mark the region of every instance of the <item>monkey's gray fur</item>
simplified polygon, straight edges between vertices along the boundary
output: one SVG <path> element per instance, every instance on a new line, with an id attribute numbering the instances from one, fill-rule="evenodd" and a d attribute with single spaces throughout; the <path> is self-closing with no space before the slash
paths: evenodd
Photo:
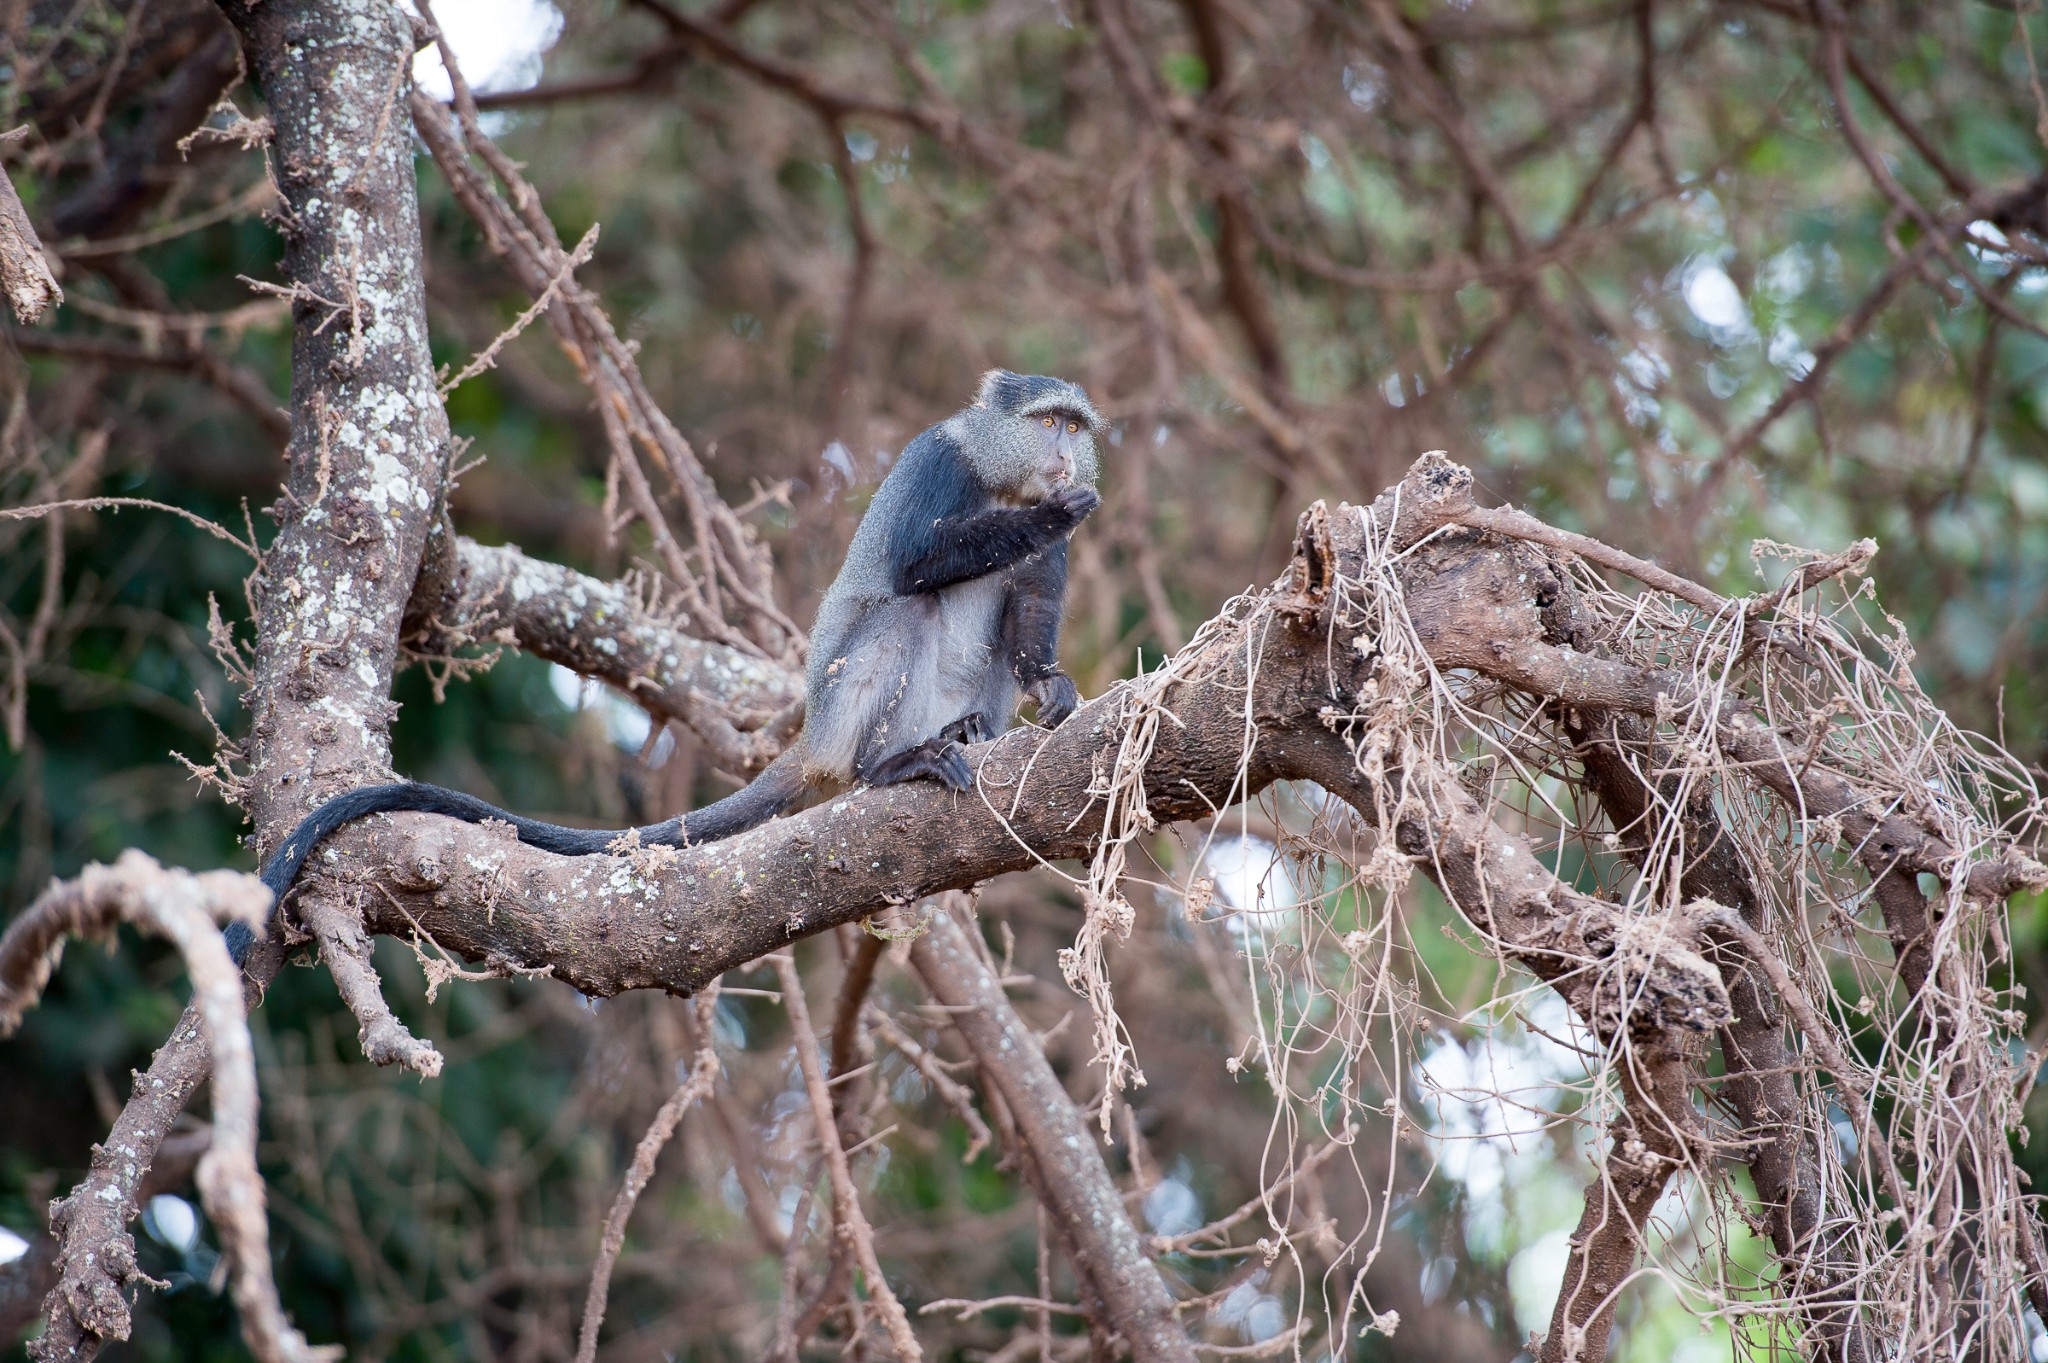
<path id="1" fill-rule="evenodd" d="M 910 526 L 960 513 L 947 499 L 946 455 L 957 450 L 981 487 L 982 507 L 1028 508 L 1045 503 L 1064 487 L 1093 490 L 1100 472 L 1094 438 L 1106 425 L 1083 389 L 1070 382 L 997 370 L 984 377 L 973 404 L 913 441 L 876 493 L 815 618 L 807 680 L 807 716 L 802 744 L 805 773 L 812 780 L 867 778 L 878 761 L 936 737 L 948 726 L 967 718 L 970 738 L 990 738 L 1008 728 L 1027 678 L 1001 656 L 1001 623 L 1016 581 L 1010 564 L 929 593 L 901 594 L 896 580 Z M 1070 440 L 1071 466 L 1063 478 L 1047 476 L 1043 415 L 1078 416 L 1082 429 Z"/>

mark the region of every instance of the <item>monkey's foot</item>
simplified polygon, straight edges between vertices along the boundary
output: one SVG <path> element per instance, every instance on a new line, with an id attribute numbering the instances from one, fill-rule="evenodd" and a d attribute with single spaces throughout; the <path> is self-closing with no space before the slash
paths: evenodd
<path id="1" fill-rule="evenodd" d="M 936 737 L 879 761 L 864 777 L 872 786 L 888 785 L 921 778 L 936 780 L 956 791 L 965 791 L 973 785 L 973 774 L 954 743 L 943 737 Z"/>
<path id="2" fill-rule="evenodd" d="M 1034 683 L 1025 691 L 1036 705 L 1038 723 L 1049 729 L 1059 727 L 1078 707 L 1080 700 L 1077 688 L 1070 678 L 1060 673 L 1051 673 Z"/>
<path id="3" fill-rule="evenodd" d="M 938 738 L 965 745 L 985 742 L 996 736 L 980 712 L 973 712 L 959 718 L 941 730 Z"/>

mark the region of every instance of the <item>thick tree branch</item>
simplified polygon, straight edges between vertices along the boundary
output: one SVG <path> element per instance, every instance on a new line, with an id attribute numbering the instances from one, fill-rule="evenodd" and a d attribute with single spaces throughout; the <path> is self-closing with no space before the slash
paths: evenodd
<path id="1" fill-rule="evenodd" d="M 680 721 L 699 737 L 720 765 L 736 773 L 754 774 L 781 752 L 801 722 L 802 679 L 783 666 L 723 644 L 703 640 L 683 631 L 654 598 L 626 583 L 606 582 L 524 554 L 514 546 L 486 547 L 465 538 L 456 543 L 456 571 L 430 600 L 415 600 L 414 610 L 425 617 L 424 637 L 409 641 L 416 648 L 436 651 L 466 642 L 505 643 L 613 686 L 646 709 L 658 721 Z"/>
<path id="2" fill-rule="evenodd" d="M 1538 1352 L 1540 1363 L 1604 1363 L 1620 1294 L 1648 1246 L 1648 1218 L 1675 1173 L 1699 1153 L 1693 1148 L 1701 1126 L 1690 1104 L 1693 1068 L 1681 1054 L 1625 1058 L 1620 1066 L 1626 1095 L 1623 1115 L 1613 1123 L 1608 1152 L 1593 1174 L 1580 1221 L 1574 1230 L 1551 1327 Z"/>
<path id="3" fill-rule="evenodd" d="M 266 0 L 225 6 L 277 127 L 272 153 L 283 198 L 284 265 L 294 318 L 291 466 L 280 534 L 266 555 L 258 588 L 257 676 L 248 698 L 253 713 L 248 806 L 260 846 L 269 847 L 320 799 L 386 768 L 390 681 L 397 659 L 399 628 L 444 475 L 449 436 L 428 348 L 411 148 L 402 102 L 414 43 L 403 13 L 372 0 Z M 128 1311 L 120 1295 L 131 1203 L 115 1201 L 64 1227 L 64 1275 L 99 1273 L 99 1286 L 80 1296 L 53 1294 L 36 1356 L 46 1363 L 90 1359 L 104 1338 L 124 1336 Z M 131 1191 L 193 1088 L 209 1074 L 212 1056 L 189 1019 L 159 1053 L 116 1125 L 114 1137 Z M 256 990 L 276 973 L 283 954 L 273 943 L 253 951 L 247 965 Z"/>
<path id="4" fill-rule="evenodd" d="M 47 1231 L 32 1238 L 27 1252 L 0 1271 L 0 1346 L 12 1342 L 41 1315 L 44 1298 L 58 1281 L 58 1253 L 61 1243 L 54 1233 Z M 161 1145 L 156 1158 L 131 1190 L 112 1184 L 115 1202 L 132 1202 L 137 1208 L 146 1207 L 153 1197 L 188 1186 L 198 1161 L 211 1146 L 211 1126 L 194 1122 L 172 1133 Z"/>
<path id="5" fill-rule="evenodd" d="M 1782 1010 L 1761 963 L 1723 927 L 1709 926 L 1710 953 L 1728 985 L 1733 1015 L 1719 1037 L 1727 1075 L 1724 1090 L 1738 1120 L 1745 1161 L 1763 1206 L 1774 1250 L 1801 1285 L 1810 1319 L 1832 1363 L 1863 1363 L 1868 1357 L 1868 1336 L 1854 1321 L 1854 1266 L 1836 1255 L 1817 1171 L 1822 1152 L 1802 1122 L 1795 1056 L 1786 1044 Z M 1728 831 L 1705 792 L 1682 792 L 1675 776 L 1647 777 L 1627 755 L 1651 751 L 1649 722 L 1636 715 L 1582 707 L 1559 707 L 1566 732 L 1576 746 L 1591 789 L 1618 833 L 1620 853 L 1642 869 L 1654 847 L 1672 842 L 1675 815 L 1681 893 L 1729 907 L 1753 930 L 1764 927 L 1764 905 Z M 1568 604 L 1562 611 L 1566 638 L 1576 635 Z"/>
<path id="6" fill-rule="evenodd" d="M 1048 860 L 1089 854 L 1101 832 L 1101 806 L 1090 790 L 1113 762 L 1130 683 L 1088 705 L 1054 733 L 1022 728 L 976 751 L 979 788 L 961 796 L 921 782 L 860 792 L 723 842 L 693 849 L 645 849 L 629 857 L 550 857 L 495 831 L 425 815 L 392 815 L 363 821 L 333 836 L 311 868 L 336 867 L 344 880 L 384 887 L 364 908 L 375 931 L 430 934 L 446 950 L 549 971 L 595 996 L 651 986 L 685 993 L 794 939 L 866 917 L 878 903 L 902 903 Z M 1157 699 L 1179 722 L 1161 726 L 1144 772 L 1149 817 L 1161 822 L 1203 817 L 1282 778 L 1314 778 L 1358 801 L 1371 796 L 1349 773 L 1351 752 L 1320 716 L 1332 699 L 1358 694 L 1370 665 L 1352 649 L 1332 658 L 1325 627 L 1269 603 L 1196 645 L 1181 679 Z M 1681 929 L 1667 940 L 1646 938 L 1615 907 L 1567 887 L 1543 870 L 1524 839 L 1495 827 L 1449 773 L 1414 773 L 1425 798 L 1401 811 L 1403 849 L 1428 861 L 1482 928 L 1608 1025 L 1711 1027 L 1725 1008 L 1714 972 L 1685 946 Z M 1419 611 L 1425 632 L 1480 632 L 1492 622 L 1448 593 Z M 1339 515 L 1330 542 L 1304 551 L 1332 572 L 1339 555 L 1354 564 L 1363 547 L 1355 518 Z M 1600 963 L 1625 958 L 1650 971 L 1647 979 L 1604 976 Z M 1492 570 L 1511 575 L 1524 566 L 1495 557 Z M 1260 719 L 1247 754 L 1245 715 Z M 1297 565 L 1296 578 L 1324 570 Z"/>
<path id="7" fill-rule="evenodd" d="M 1543 574 L 1553 596 L 1566 585 L 1540 560 L 1512 568 L 1494 557 L 1504 551 L 1470 540 L 1442 540 L 1417 560 L 1426 567 L 1410 597 L 1418 635 L 1439 667 L 1472 669 L 1527 693 L 1569 706 L 1655 717 L 1703 704 L 1695 679 L 1671 670 L 1649 669 L 1546 642 L 1542 603 L 1537 592 L 1501 592 L 1493 585 L 1501 571 Z M 1917 808 L 1922 792 L 1865 790 L 1804 750 L 1804 740 L 1781 734 L 1746 701 L 1732 697 L 1718 701 L 1711 731 L 1723 754 L 1804 820 L 1839 820 L 1840 841 L 1879 876 L 1893 868 L 1947 878 L 1960 874 L 1970 895 L 1995 902 L 2048 881 L 2048 869 L 2009 845 L 1972 849 L 1972 860 L 1948 845 L 1936 828 L 1904 811 Z M 1474 508 L 1469 473 L 1435 454 L 1418 462 L 1401 488 L 1374 503 L 1378 522 L 1397 551 L 1411 548 L 1448 527 L 1467 525 L 1559 548 L 1575 549 L 1578 536 L 1536 533 L 1526 515 Z M 1600 559 L 1632 575 L 1662 571 L 1619 551 L 1607 550 Z M 1696 587 L 1680 598 L 1718 615 L 1733 605 Z M 1859 551 L 1840 556 L 1845 565 L 1867 556 Z"/>
<path id="8" fill-rule="evenodd" d="M 1830 820 L 1839 826 L 1835 840 L 1879 876 L 1894 870 L 1960 880 L 1971 897 L 1997 902 L 2026 889 L 2048 885 L 2048 867 L 2008 847 L 1972 849 L 1972 859 L 1946 843 L 1940 833 L 1904 810 L 1915 805 L 1915 791 L 1866 790 L 1806 754 L 1803 742 L 1779 732 L 1745 702 L 1733 699 L 1722 702 L 1712 731 L 1722 754 L 1826 836 Z M 1699 699 L 1689 678 L 1549 646 L 1501 620 L 1486 622 L 1480 633 L 1459 637 L 1448 631 L 1430 631 L 1428 639 L 1441 647 L 1444 665 L 1470 667 L 1524 690 L 1568 705 L 1621 710 L 1644 716 L 1657 716 L 1663 707 L 1685 708 Z"/>
<path id="9" fill-rule="evenodd" d="M 386 767 L 390 680 L 397 662 L 399 628 L 438 503 L 450 441 L 428 345 L 410 133 L 405 106 L 414 38 L 402 14 L 369 0 L 341 3 L 228 5 L 277 128 L 272 152 L 283 199 L 284 265 L 295 325 L 290 466 L 280 532 L 265 558 L 259 603 L 258 674 L 251 703 L 252 814 L 260 844 L 267 847 L 321 799 Z"/>

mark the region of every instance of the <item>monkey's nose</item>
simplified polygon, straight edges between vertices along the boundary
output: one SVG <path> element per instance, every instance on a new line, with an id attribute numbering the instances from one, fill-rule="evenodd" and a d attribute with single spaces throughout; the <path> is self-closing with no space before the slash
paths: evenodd
<path id="1" fill-rule="evenodd" d="M 1074 459 L 1066 441 L 1061 438 L 1049 451 L 1043 467 L 1044 474 L 1051 483 L 1060 484 L 1071 480 L 1075 467 Z"/>

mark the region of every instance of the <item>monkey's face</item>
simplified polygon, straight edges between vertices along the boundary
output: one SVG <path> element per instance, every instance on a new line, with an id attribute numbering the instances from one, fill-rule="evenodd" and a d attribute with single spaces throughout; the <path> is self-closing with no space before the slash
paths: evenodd
<path id="1" fill-rule="evenodd" d="M 1040 499 L 1078 480 L 1093 483 L 1094 456 L 1093 439 L 1087 422 L 1077 413 L 1057 410 L 1037 413 L 1027 419 L 1032 422 L 1034 459 L 1033 490 Z"/>

